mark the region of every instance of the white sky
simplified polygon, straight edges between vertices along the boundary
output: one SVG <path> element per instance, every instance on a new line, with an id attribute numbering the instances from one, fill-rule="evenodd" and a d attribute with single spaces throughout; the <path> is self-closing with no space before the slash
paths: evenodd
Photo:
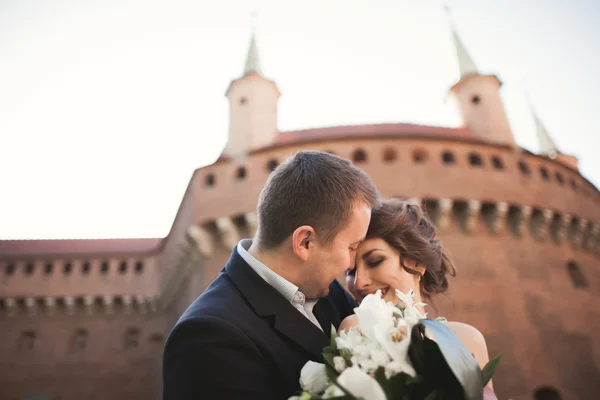
<path id="1" fill-rule="evenodd" d="M 162 237 L 167 234 L 193 170 L 216 160 L 226 141 L 228 109 L 224 93 L 230 81 L 241 74 L 249 40 L 251 10 L 258 11 L 257 38 L 264 72 L 276 81 L 282 93 L 279 116 L 280 130 L 347 124 L 405 122 L 452 126 L 458 124 L 453 110 L 444 104 L 445 94 L 459 74 L 441 0 L 308 0 L 302 1 L 96 0 L 0 0 L 0 238 Z M 522 93 L 526 88 L 537 110 L 562 152 L 578 155 L 583 175 L 600 185 L 600 159 L 597 155 L 600 127 L 600 52 L 597 40 L 600 36 L 600 7 L 597 1 L 449 0 L 462 40 L 481 72 L 497 73 L 505 83 L 502 93 L 517 143 L 531 150 L 537 150 L 534 128 Z"/>

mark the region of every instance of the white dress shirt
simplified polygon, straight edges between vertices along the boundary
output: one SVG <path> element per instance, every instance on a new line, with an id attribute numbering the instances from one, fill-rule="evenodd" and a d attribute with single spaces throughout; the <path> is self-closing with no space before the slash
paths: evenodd
<path id="1" fill-rule="evenodd" d="M 298 287 L 276 273 L 254 257 L 247 251 L 252 243 L 252 239 L 242 239 L 237 246 L 237 250 L 240 255 L 253 270 L 266 282 L 274 288 L 302 314 L 321 330 L 322 328 L 314 315 L 312 310 L 318 299 L 314 300 L 307 300 L 304 294 L 300 291 Z"/>

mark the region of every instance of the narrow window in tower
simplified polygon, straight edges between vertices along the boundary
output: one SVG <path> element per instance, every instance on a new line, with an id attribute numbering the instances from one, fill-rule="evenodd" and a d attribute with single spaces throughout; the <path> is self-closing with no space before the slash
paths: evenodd
<path id="1" fill-rule="evenodd" d="M 136 348 L 138 347 L 139 337 L 139 330 L 135 328 L 131 328 L 126 332 L 125 339 L 125 348 L 128 349 Z"/>
<path id="2" fill-rule="evenodd" d="M 19 350 L 31 350 L 35 347 L 36 335 L 34 331 L 25 331 L 21 333 L 21 334 L 18 345 Z"/>
<path id="3" fill-rule="evenodd" d="M 540 167 L 540 173 L 543 179 L 543 180 L 548 181 L 549 179 L 549 175 L 548 171 L 544 166 Z"/>
<path id="4" fill-rule="evenodd" d="M 588 284 L 586 279 L 578 265 L 572 261 L 567 264 L 567 269 L 573 285 L 576 288 L 587 288 Z"/>
<path id="5" fill-rule="evenodd" d="M 555 388 L 551 386 L 544 386 L 542 387 L 538 387 L 534 392 L 534 400 L 562 400 L 562 398 L 558 390 Z"/>
<path id="6" fill-rule="evenodd" d="M 561 186 L 564 185 L 564 179 L 561 173 L 557 171 L 555 174 L 555 177 L 557 181 Z"/>
<path id="7" fill-rule="evenodd" d="M 152 343 L 158 344 L 162 343 L 164 339 L 164 335 L 160 333 L 153 333 L 149 338 L 148 340 Z"/>
<path id="8" fill-rule="evenodd" d="M 428 157 L 428 153 L 423 149 L 417 149 L 413 151 L 413 161 L 418 164 L 421 164 L 426 162 Z"/>
<path id="9" fill-rule="evenodd" d="M 278 165 L 278 161 L 275 159 L 270 159 L 267 164 L 267 170 L 270 172 L 275 170 L 276 169 Z"/>
<path id="10" fill-rule="evenodd" d="M 480 104 L 481 100 L 479 95 L 473 95 L 471 99 L 472 104 L 476 105 Z"/>
<path id="11" fill-rule="evenodd" d="M 241 104 L 239 105 L 243 105 L 247 104 L 248 100 L 246 97 L 241 97 L 239 103 Z"/>
<path id="12" fill-rule="evenodd" d="M 85 330 L 81 329 L 76 331 L 74 336 L 73 343 L 73 349 L 77 351 L 84 350 L 87 346 L 88 336 L 88 332 Z"/>
<path id="13" fill-rule="evenodd" d="M 519 161 L 518 165 L 519 165 L 520 172 L 524 175 L 530 175 L 530 170 L 528 165 L 523 161 Z"/>
<path id="14" fill-rule="evenodd" d="M 390 163 L 396 160 L 397 158 L 397 154 L 395 149 L 391 148 L 386 148 L 383 153 L 383 161 L 386 163 Z"/>
<path id="15" fill-rule="evenodd" d="M 44 268 L 44 271 L 45 275 L 51 275 L 53 272 L 53 264 L 51 262 L 47 262 Z"/>
<path id="16" fill-rule="evenodd" d="M 64 266 L 63 272 L 64 270 L 64 275 L 68 276 L 69 275 L 71 274 L 72 270 L 72 264 L 69 262 L 67 262 Z"/>
<path id="17" fill-rule="evenodd" d="M 86 261 L 82 265 L 82 274 L 85 275 L 89 274 L 90 270 L 90 263 Z"/>
<path id="18" fill-rule="evenodd" d="M 239 180 L 243 180 L 246 178 L 247 174 L 246 168 L 242 166 L 240 168 L 239 166 L 236 172 L 236 179 Z"/>
<path id="19" fill-rule="evenodd" d="M 25 272 L 26 275 L 31 276 L 33 273 L 35 268 L 34 263 L 31 263 L 31 262 L 26 265 Z"/>
<path id="20" fill-rule="evenodd" d="M 212 187 L 215 185 L 216 181 L 215 175 L 211 173 L 205 176 L 205 186 L 208 187 Z"/>
<path id="21" fill-rule="evenodd" d="M 454 164 L 456 163 L 454 154 L 453 153 L 449 151 L 445 151 L 444 153 L 443 151 L 442 157 L 443 163 L 449 165 Z"/>
<path id="22" fill-rule="evenodd" d="M 502 170 L 504 169 L 504 165 L 500 157 L 496 156 L 492 156 L 492 163 L 494 168 L 498 170 Z"/>
<path id="23" fill-rule="evenodd" d="M 102 275 L 106 275 L 108 273 L 109 269 L 109 265 L 108 261 L 103 261 L 101 265 L 101 267 L 100 271 Z"/>
<path id="24" fill-rule="evenodd" d="M 125 274 L 127 271 L 127 265 L 128 267 L 127 261 L 123 261 L 120 263 L 119 270 L 120 274 Z"/>
<path id="25" fill-rule="evenodd" d="M 358 163 L 366 162 L 367 160 L 367 156 L 366 152 L 362 149 L 356 149 L 353 154 L 353 162 Z"/>
<path id="26" fill-rule="evenodd" d="M 137 261 L 135 265 L 135 270 L 136 274 L 141 274 L 143 271 L 144 265 L 142 261 Z"/>
<path id="27" fill-rule="evenodd" d="M 5 273 L 7 276 L 11 276 L 13 275 L 15 270 L 15 265 L 12 263 L 10 263 L 5 266 Z"/>
<path id="28" fill-rule="evenodd" d="M 469 156 L 469 162 L 471 166 L 476 167 L 483 167 L 483 163 L 482 159 L 480 155 L 475 153 L 470 153 Z"/>

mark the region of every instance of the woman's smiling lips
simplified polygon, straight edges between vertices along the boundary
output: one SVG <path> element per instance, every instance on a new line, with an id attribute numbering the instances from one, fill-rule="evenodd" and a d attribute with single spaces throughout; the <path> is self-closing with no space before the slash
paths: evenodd
<path id="1" fill-rule="evenodd" d="M 390 287 L 388 286 L 384 286 L 386 287 L 380 287 L 376 289 L 372 289 L 367 291 L 361 291 L 360 293 L 363 298 L 368 295 L 376 293 L 379 290 L 381 290 L 382 298 L 386 298 L 385 297 L 389 291 Z"/>

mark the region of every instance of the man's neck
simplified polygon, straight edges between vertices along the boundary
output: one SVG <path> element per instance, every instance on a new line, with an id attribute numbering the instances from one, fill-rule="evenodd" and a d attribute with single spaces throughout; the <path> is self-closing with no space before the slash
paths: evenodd
<path id="1" fill-rule="evenodd" d="M 297 272 L 299 269 L 295 267 L 296 260 L 294 260 L 283 252 L 277 249 L 265 251 L 260 249 L 259 245 L 254 240 L 247 252 L 274 272 L 291 283 L 299 287 L 303 286 L 300 278 Z"/>

